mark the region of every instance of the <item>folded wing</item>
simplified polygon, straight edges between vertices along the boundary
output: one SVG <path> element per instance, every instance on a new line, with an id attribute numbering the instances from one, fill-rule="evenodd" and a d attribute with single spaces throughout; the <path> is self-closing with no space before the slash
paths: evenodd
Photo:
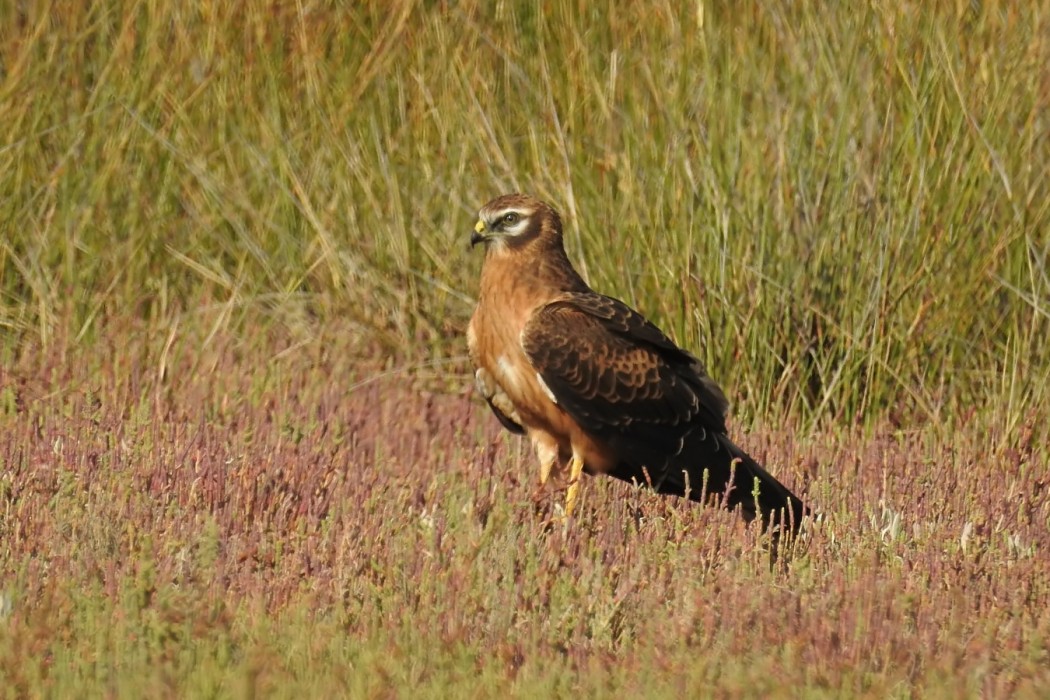
<path id="1" fill-rule="evenodd" d="M 520 336 L 524 351 L 560 405 L 579 426 L 618 455 L 620 461 L 609 475 L 628 481 L 648 482 L 658 491 L 702 500 L 704 484 L 708 493 L 724 493 L 733 482 L 726 501 L 730 507 L 741 505 L 750 516 L 760 511 L 766 521 L 781 509 L 790 509 L 789 521 L 797 524 L 805 511 L 803 503 L 726 437 L 727 402 L 720 388 L 708 377 L 697 357 L 679 348 L 654 325 L 620 301 L 594 293 L 566 293 L 535 311 Z"/>

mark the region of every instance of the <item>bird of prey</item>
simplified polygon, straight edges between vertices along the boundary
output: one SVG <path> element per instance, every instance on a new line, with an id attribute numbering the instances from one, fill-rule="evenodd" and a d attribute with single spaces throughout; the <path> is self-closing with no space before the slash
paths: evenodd
<path id="1" fill-rule="evenodd" d="M 542 484 L 553 474 L 568 484 L 564 514 L 571 515 L 577 500 L 582 473 L 607 474 L 625 481 L 649 485 L 658 491 L 702 501 L 715 494 L 730 510 L 739 506 L 746 521 L 760 515 L 765 525 L 796 532 L 807 510 L 799 499 L 728 438 L 726 428 L 727 399 L 696 357 L 676 345 L 658 328 L 622 301 L 594 292 L 574 269 L 564 249 L 561 218 L 551 206 L 529 195 L 506 194 L 483 206 L 470 240 L 485 247 L 478 303 L 468 327 L 469 354 L 475 367 L 475 385 L 505 429 L 529 437 L 539 461 Z"/>

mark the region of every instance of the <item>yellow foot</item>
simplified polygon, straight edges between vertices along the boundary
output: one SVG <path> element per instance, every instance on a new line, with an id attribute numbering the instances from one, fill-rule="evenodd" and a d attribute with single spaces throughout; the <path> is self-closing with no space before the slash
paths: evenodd
<path id="1" fill-rule="evenodd" d="M 568 489 L 566 497 L 565 516 L 567 518 L 571 516 L 578 499 L 580 484 L 583 468 L 583 460 L 574 455 L 570 461 L 569 466 L 569 480 Z"/>

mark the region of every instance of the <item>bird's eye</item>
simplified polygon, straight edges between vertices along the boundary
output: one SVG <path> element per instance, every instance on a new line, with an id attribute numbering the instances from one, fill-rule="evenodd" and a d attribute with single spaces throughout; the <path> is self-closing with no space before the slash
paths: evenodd
<path id="1" fill-rule="evenodd" d="M 506 225 L 512 225 L 518 222 L 520 215 L 516 212 L 511 212 L 506 214 L 503 218 L 503 223 Z"/>

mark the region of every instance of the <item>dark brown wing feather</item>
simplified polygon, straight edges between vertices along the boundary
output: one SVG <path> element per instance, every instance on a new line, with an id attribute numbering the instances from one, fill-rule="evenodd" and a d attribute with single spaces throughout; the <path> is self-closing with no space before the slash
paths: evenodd
<path id="1" fill-rule="evenodd" d="M 610 475 L 624 480 L 650 484 L 661 493 L 688 495 L 695 500 L 704 499 L 703 484 L 707 493 L 725 493 L 735 469 L 734 485 L 727 499 L 730 508 L 741 504 L 752 517 L 756 511 L 752 485 L 758 480 L 758 510 L 767 522 L 775 512 L 788 507 L 790 520 L 797 524 L 805 511 L 803 503 L 725 436 L 726 399 L 695 356 L 681 349 L 642 316 L 618 300 L 593 293 L 569 293 L 535 311 L 521 334 L 523 349 L 563 409 L 587 432 L 617 452 L 620 462 Z"/>

